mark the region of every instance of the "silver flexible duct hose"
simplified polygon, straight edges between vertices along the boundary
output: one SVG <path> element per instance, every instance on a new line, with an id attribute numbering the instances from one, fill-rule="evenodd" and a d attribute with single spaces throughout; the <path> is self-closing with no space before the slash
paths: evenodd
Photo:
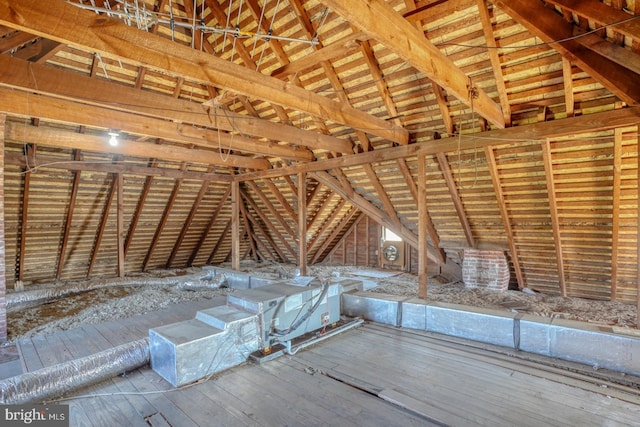
<path id="1" fill-rule="evenodd" d="M 76 389 L 103 381 L 128 371 L 136 369 L 149 363 L 150 356 L 148 339 L 144 338 L 103 351 L 89 356 L 47 367 L 0 381 L 0 404 L 13 404 L 36 403 L 62 395 Z"/>

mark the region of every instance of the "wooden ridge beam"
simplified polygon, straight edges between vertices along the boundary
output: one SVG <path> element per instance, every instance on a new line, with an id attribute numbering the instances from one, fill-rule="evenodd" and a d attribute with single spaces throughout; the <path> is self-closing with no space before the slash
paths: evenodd
<path id="1" fill-rule="evenodd" d="M 328 159 L 266 171 L 245 173 L 237 176 L 236 179 L 242 181 L 260 179 L 285 175 L 292 175 L 302 171 L 308 172 L 321 171 L 410 157 L 420 154 L 431 155 L 441 152 L 446 153 L 508 143 L 517 144 L 519 140 L 526 143 L 536 140 L 567 136 L 588 132 L 606 130 L 640 124 L 640 108 L 624 108 L 609 111 L 550 121 L 531 124 L 526 126 L 487 131 L 477 134 L 482 139 L 463 135 L 460 142 L 456 136 L 395 147 L 381 149 L 345 156 Z"/>
<path id="2" fill-rule="evenodd" d="M 119 137 L 120 142 L 116 147 L 107 144 L 107 136 L 102 136 L 76 133 L 52 128 L 25 126 L 9 123 L 7 127 L 7 139 L 20 142 L 36 142 L 41 145 L 72 149 L 80 149 L 87 151 L 116 154 L 144 158 L 152 157 L 160 159 L 181 162 L 200 163 L 221 166 L 255 167 L 264 168 L 268 167 L 269 162 L 263 159 L 253 159 L 248 157 L 236 156 L 231 155 L 227 158 L 219 153 L 212 151 L 191 148 L 183 148 L 166 145 L 160 145 L 136 141 Z"/>
<path id="3" fill-rule="evenodd" d="M 444 54 L 426 38 L 424 34 L 405 19 L 383 0 L 352 0 L 348 2 L 337 0 L 327 0 L 323 3 L 370 37 L 377 40 L 421 72 L 451 93 L 466 105 L 471 106 L 471 98 L 469 94 L 469 77 Z M 478 90 L 478 98 L 472 101 L 475 111 L 498 128 L 505 128 L 504 118 L 500 107 L 482 90 Z M 402 37 L 397 36 L 402 33 Z"/>
<path id="4" fill-rule="evenodd" d="M 358 129 L 365 129 L 379 137 L 403 144 L 409 139 L 407 131 L 383 120 L 296 86 L 233 63 L 170 41 L 160 36 L 141 31 L 109 17 L 82 10 L 62 0 L 50 0 L 46 9 L 42 8 L 39 0 L 0 0 L 0 24 L 25 31 L 76 47 L 102 54 L 106 57 L 118 58 L 139 66 L 144 66 L 200 83 L 209 84 L 249 96 L 255 97 Z"/>

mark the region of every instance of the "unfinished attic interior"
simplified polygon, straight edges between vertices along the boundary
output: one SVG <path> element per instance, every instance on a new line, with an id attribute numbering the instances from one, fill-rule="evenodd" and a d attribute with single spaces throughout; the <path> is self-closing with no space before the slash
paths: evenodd
<path id="1" fill-rule="evenodd" d="M 0 404 L 53 404 L 71 426 L 490 425 L 636 425 L 640 402 L 640 249 L 639 245 L 640 1 L 627 0 L 0 0 L 0 339 Z"/>

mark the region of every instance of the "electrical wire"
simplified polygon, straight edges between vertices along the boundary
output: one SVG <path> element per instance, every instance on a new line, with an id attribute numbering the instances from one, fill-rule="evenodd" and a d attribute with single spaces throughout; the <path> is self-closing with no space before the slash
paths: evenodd
<path id="1" fill-rule="evenodd" d="M 640 15 L 635 15 L 629 18 L 612 23 L 606 24 L 585 32 L 564 38 L 550 41 L 525 45 L 511 46 L 499 46 L 477 45 L 470 45 L 461 43 L 445 42 L 440 43 L 441 46 L 452 46 L 470 48 L 495 49 L 522 49 L 545 46 L 548 46 L 578 39 L 597 32 L 607 28 L 629 22 L 640 18 Z"/>

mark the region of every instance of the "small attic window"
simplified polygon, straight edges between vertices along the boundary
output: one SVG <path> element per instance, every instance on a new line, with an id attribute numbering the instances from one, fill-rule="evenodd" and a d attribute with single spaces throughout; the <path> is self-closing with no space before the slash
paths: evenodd
<path id="1" fill-rule="evenodd" d="M 384 229 L 383 227 L 383 235 L 384 241 L 392 241 L 399 242 L 403 241 L 402 238 L 389 229 L 385 227 Z"/>

